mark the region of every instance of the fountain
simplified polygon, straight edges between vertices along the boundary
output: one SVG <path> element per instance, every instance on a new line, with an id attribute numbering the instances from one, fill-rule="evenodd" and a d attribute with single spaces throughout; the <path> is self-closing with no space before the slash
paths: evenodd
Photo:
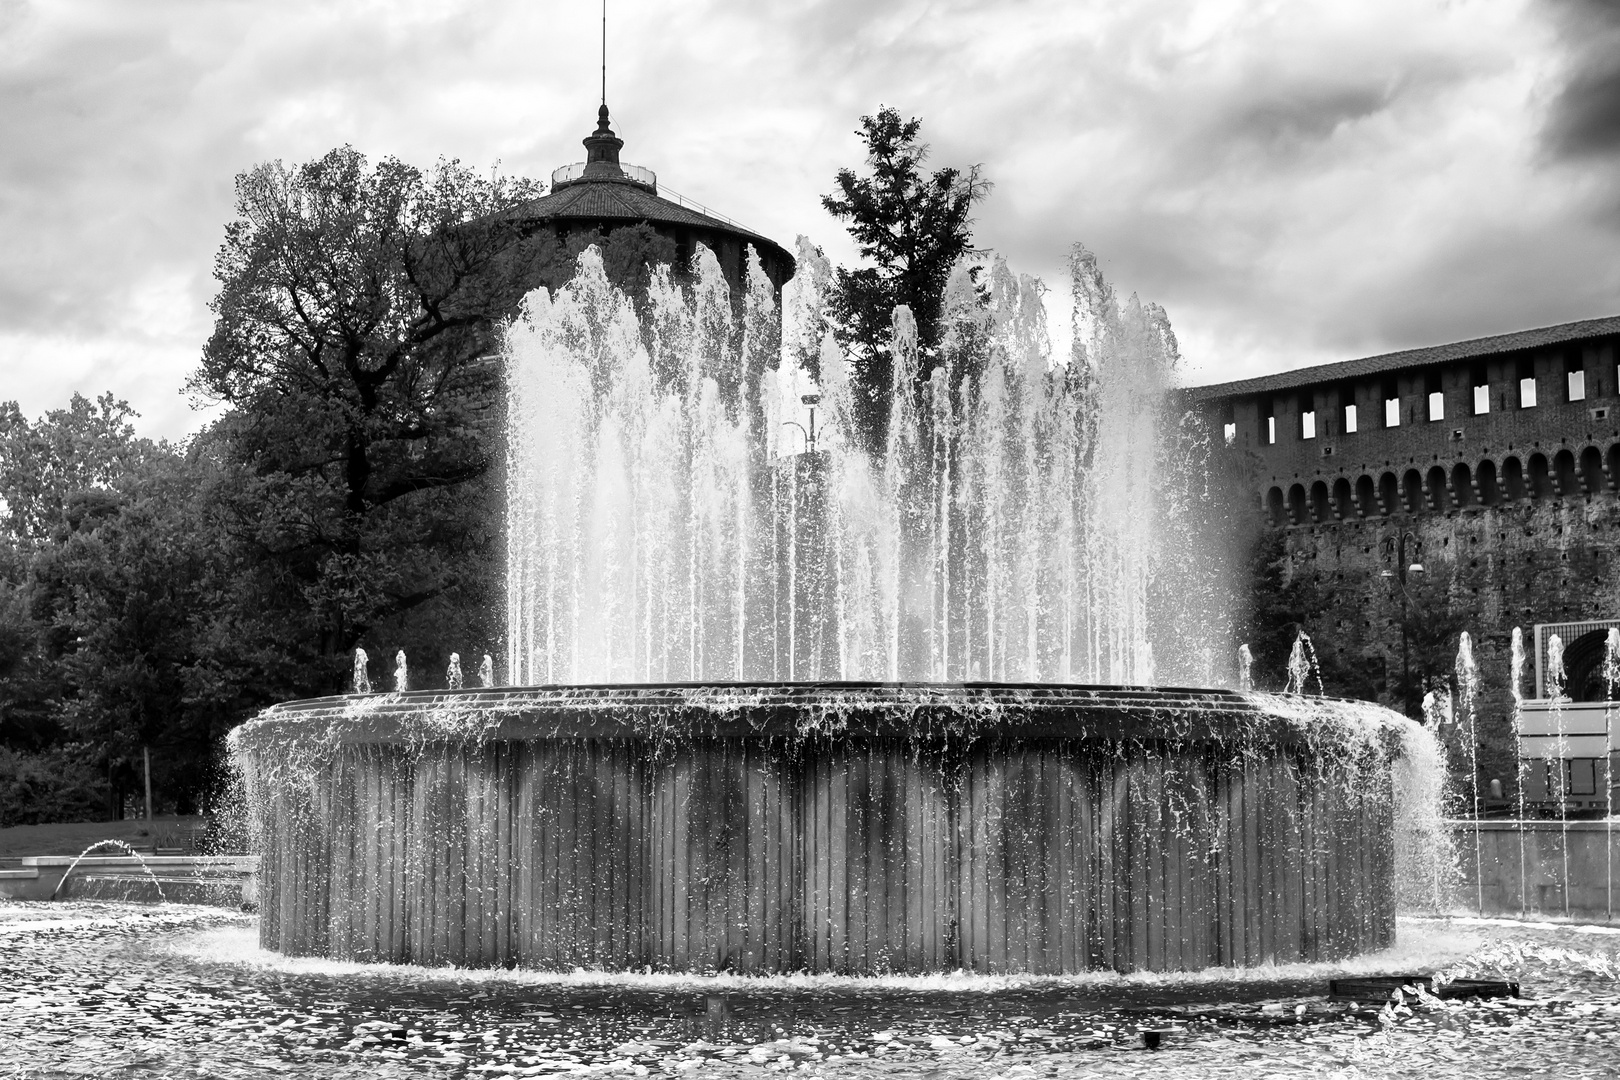
<path id="1" fill-rule="evenodd" d="M 850 363 L 825 326 L 826 260 L 804 241 L 782 313 L 757 263 L 734 298 L 713 256 L 701 251 L 690 283 L 655 273 L 641 313 L 609 284 L 594 248 L 565 289 L 532 293 L 507 335 L 509 420 L 507 688 L 498 688 L 487 657 L 476 689 L 409 691 L 401 652 L 393 692 L 280 704 L 232 733 L 261 864 L 261 942 L 284 953 L 433 964 L 820 972 L 1172 970 L 1346 957 L 1393 942 L 1397 865 L 1396 818 L 1427 789 L 1401 769 L 1439 759 L 1419 727 L 1377 706 L 1294 695 L 1148 687 L 1157 680 L 1209 686 L 1224 678 L 1218 558 L 1196 559 L 1198 507 L 1166 504 L 1185 491 L 1158 431 L 1177 347 L 1161 309 L 1115 298 L 1084 251 L 1074 259 L 1075 350 L 1065 363 L 1050 356 L 1040 285 L 996 261 L 952 277 L 941 346 L 924 351 L 908 310 L 897 308 L 887 352 L 894 388 L 884 447 L 875 459 L 856 444 Z M 784 433 L 807 398 L 821 407 L 820 439 L 790 445 Z M 795 361 L 818 371 L 820 396 L 800 394 Z"/>

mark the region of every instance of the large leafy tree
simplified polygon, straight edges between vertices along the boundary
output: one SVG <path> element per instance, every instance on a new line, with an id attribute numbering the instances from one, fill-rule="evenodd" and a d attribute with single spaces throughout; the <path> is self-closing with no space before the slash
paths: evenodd
<path id="1" fill-rule="evenodd" d="M 519 221 L 503 211 L 539 193 L 528 181 L 486 178 L 449 161 L 425 172 L 390 158 L 373 165 L 349 147 L 295 168 L 269 162 L 237 178 L 237 213 L 216 261 L 215 327 L 192 383 L 195 391 L 233 407 L 207 438 L 244 476 L 222 500 L 234 536 L 249 549 L 265 602 L 283 612 L 285 630 L 331 685 L 341 676 L 337 656 L 375 632 L 385 647 L 486 639 L 485 614 L 495 606 L 494 457 L 499 421 L 499 369 L 493 358 L 501 320 L 512 312 L 549 248 L 523 237 Z"/>
<path id="2" fill-rule="evenodd" d="M 836 174 L 837 194 L 822 196 L 823 207 L 846 225 L 868 267 L 837 269 L 830 297 L 839 341 L 851 354 L 862 438 L 871 449 L 882 445 L 893 368 L 886 347 L 894 307 L 909 304 L 916 320 L 919 341 L 925 357 L 938 348 L 942 332 L 941 313 L 950 272 L 971 247 L 972 206 L 991 189 L 978 164 L 965 171 L 949 167 L 923 173 L 930 147 L 918 141 L 922 123 L 917 118 L 903 119 L 894 108 L 882 107 L 875 116 L 861 116 L 858 134 L 866 145 L 868 176 L 844 168 Z M 918 379 L 926 382 L 930 365 L 924 364 Z"/>

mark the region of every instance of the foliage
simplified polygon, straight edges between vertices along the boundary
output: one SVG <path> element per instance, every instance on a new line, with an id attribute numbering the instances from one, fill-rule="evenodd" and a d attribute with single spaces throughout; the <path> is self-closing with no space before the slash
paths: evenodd
<path id="1" fill-rule="evenodd" d="M 104 799 L 102 779 L 93 763 L 94 750 L 81 745 L 69 744 L 34 752 L 15 750 L 0 744 L 0 828 L 63 821 L 95 820 L 100 816 Z"/>
<path id="2" fill-rule="evenodd" d="M 271 162 L 238 177 L 237 213 L 215 265 L 222 289 L 213 306 L 217 321 L 192 388 L 235 407 L 204 440 L 240 477 L 220 502 L 228 533 L 251 551 L 250 569 L 294 641 L 307 646 L 326 689 L 338 689 L 344 667 L 340 657 L 373 631 L 396 633 L 407 616 L 420 623 L 428 607 L 446 637 L 486 637 L 482 613 L 495 607 L 496 543 L 492 522 L 499 372 L 492 355 L 500 322 L 515 306 L 545 245 L 525 241 L 508 210 L 536 192 L 529 182 L 482 178 L 451 161 L 425 173 L 390 158 L 373 166 L 349 147 L 292 170 Z"/>
<path id="3" fill-rule="evenodd" d="M 34 423 L 25 419 L 16 402 L 0 402 L 0 529 L 25 545 L 37 543 L 59 524 L 70 495 L 106 487 L 153 451 L 153 444 L 135 436 L 130 420 L 136 415 L 126 402 L 116 401 L 109 392 L 92 402 L 75 393 L 67 409 L 53 411 Z"/>
<path id="4" fill-rule="evenodd" d="M 859 134 L 866 145 L 869 177 L 844 168 L 836 175 L 838 194 L 823 196 L 823 208 L 846 225 L 862 257 L 874 265 L 852 270 L 838 267 L 830 301 L 840 344 L 850 351 L 863 440 L 870 450 L 882 445 L 893 366 L 886 347 L 894 307 L 908 304 L 917 323 L 918 340 L 926 357 L 940 346 L 941 312 L 950 273 L 971 247 L 971 209 L 990 189 L 977 164 L 966 171 L 946 167 L 926 176 L 921 172 L 930 148 L 917 140 L 922 123 L 915 118 L 903 120 L 895 109 L 882 107 L 875 116 L 861 116 Z M 933 365 L 924 363 L 919 370 L 919 394 Z"/>

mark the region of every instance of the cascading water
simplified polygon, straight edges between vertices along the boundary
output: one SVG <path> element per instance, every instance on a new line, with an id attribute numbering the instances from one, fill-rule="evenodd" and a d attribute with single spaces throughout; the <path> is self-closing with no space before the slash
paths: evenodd
<path id="1" fill-rule="evenodd" d="M 642 316 L 609 282 L 594 249 L 581 256 L 577 277 L 554 296 L 537 291 L 509 332 L 509 664 L 512 683 L 614 683 L 714 679 L 967 680 L 1153 683 L 1156 669 L 1149 591 L 1170 573 L 1160 547 L 1176 530 L 1162 515 L 1168 481 L 1160 420 L 1177 351 L 1162 309 L 1117 300 L 1086 253 L 1074 262 L 1075 348 L 1066 364 L 1051 355 L 1041 285 L 994 260 L 980 288 L 962 266 L 948 288 L 942 346 L 924 353 L 910 311 L 897 308 L 888 344 L 894 383 L 883 452 L 875 458 L 856 445 L 852 365 L 827 332 L 819 342 L 822 424 L 814 452 L 791 453 L 781 387 L 795 377 L 782 366 L 773 293 L 756 267 L 735 307 L 715 259 L 703 251 L 689 287 L 656 273 Z M 1180 611 L 1170 672 L 1184 681 L 1209 684 L 1217 633 Z M 808 284 L 786 292 L 788 338 L 816 324 L 826 298 Z M 801 280 L 826 281 L 819 254 L 801 242 Z"/>

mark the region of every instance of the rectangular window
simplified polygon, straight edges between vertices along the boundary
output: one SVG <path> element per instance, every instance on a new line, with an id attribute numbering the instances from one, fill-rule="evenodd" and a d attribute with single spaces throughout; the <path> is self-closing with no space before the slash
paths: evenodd
<path id="1" fill-rule="evenodd" d="M 1473 411 L 1475 415 L 1483 415 L 1490 412 L 1489 387 L 1486 383 L 1473 386 Z"/>
<path id="2" fill-rule="evenodd" d="M 1237 428 L 1235 422 L 1228 422 L 1223 425 L 1223 433 L 1225 445 L 1230 446 L 1235 445 Z"/>
<path id="3" fill-rule="evenodd" d="M 1427 397 L 1428 420 L 1433 421 L 1444 420 L 1444 397 L 1443 392 L 1436 390 L 1429 393 Z"/>
<path id="4" fill-rule="evenodd" d="M 1519 403 L 1521 408 L 1531 408 L 1537 405 L 1536 389 L 1536 381 L 1534 376 L 1521 377 L 1519 381 Z"/>
<path id="5" fill-rule="evenodd" d="M 1277 440 L 1276 417 L 1272 415 L 1266 418 L 1267 422 L 1267 441 L 1268 445 L 1275 445 Z"/>
<path id="6" fill-rule="evenodd" d="M 1400 427 L 1400 402 L 1398 397 L 1386 397 L 1384 401 L 1384 427 L 1389 428 Z"/>
<path id="7" fill-rule="evenodd" d="M 1306 439 L 1314 439 L 1316 435 L 1316 414 L 1314 410 L 1308 410 L 1301 413 L 1301 438 Z"/>
<path id="8" fill-rule="evenodd" d="M 1573 796 L 1588 796 L 1597 794 L 1597 780 L 1599 759 L 1582 758 L 1578 759 L 1568 759 L 1566 763 L 1568 768 L 1566 794 Z"/>
<path id="9" fill-rule="evenodd" d="M 1357 406 L 1353 404 L 1345 406 L 1344 413 L 1344 431 L 1346 434 L 1355 433 L 1357 430 Z"/>
<path id="10" fill-rule="evenodd" d="M 1584 400 L 1586 395 L 1585 390 L 1584 369 L 1576 369 L 1568 372 L 1567 377 L 1568 400 L 1572 402 Z"/>

